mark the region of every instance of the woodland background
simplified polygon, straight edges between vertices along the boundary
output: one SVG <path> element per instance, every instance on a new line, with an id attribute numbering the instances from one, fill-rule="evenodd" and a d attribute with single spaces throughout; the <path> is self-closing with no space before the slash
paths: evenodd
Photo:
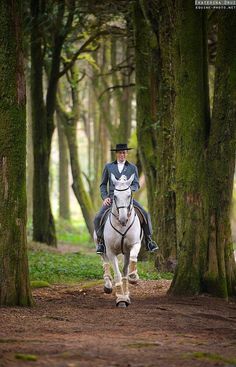
<path id="1" fill-rule="evenodd" d="M 153 261 L 157 270 L 174 273 L 170 293 L 174 295 L 193 295 L 205 292 L 225 298 L 235 294 L 236 274 L 230 219 L 235 227 L 235 206 L 232 211 L 235 165 L 236 46 L 236 17 L 233 11 L 195 10 L 192 1 L 153 0 L 147 1 L 91 1 L 68 0 L 55 1 L 33 0 L 27 1 L 1 2 L 0 15 L 0 199 L 0 303 L 10 305 L 32 305 L 28 268 L 26 241 L 26 228 L 30 240 L 56 248 L 58 232 L 75 231 L 84 226 L 83 231 L 92 236 L 94 215 L 101 204 L 99 185 L 104 164 L 114 158 L 109 151 L 118 142 L 127 143 L 134 149 L 128 156 L 139 168 L 141 189 L 135 198 L 148 208 L 152 217 L 155 238 L 161 249 Z M 28 222 L 26 224 L 26 192 Z"/>

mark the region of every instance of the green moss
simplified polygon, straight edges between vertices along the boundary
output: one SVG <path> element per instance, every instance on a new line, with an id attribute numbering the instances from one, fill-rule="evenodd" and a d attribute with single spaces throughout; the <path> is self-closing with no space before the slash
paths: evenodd
<path id="1" fill-rule="evenodd" d="M 16 355 L 15 353 L 15 358 L 18 359 L 25 361 L 37 361 L 38 359 L 39 358 L 35 355 L 27 354 L 23 354 L 17 353 Z"/>
<path id="2" fill-rule="evenodd" d="M 37 288 L 50 287 L 50 285 L 47 281 L 39 280 L 34 280 L 36 281 L 31 281 L 30 283 L 32 288 L 34 289 Z"/>
<path id="3" fill-rule="evenodd" d="M 218 274 L 211 273 L 207 273 L 204 277 L 204 287 L 208 293 L 219 297 L 226 298 L 226 300 L 228 296 L 227 287 L 226 278 L 222 278 L 217 275 Z"/>
<path id="4" fill-rule="evenodd" d="M 154 342 L 134 342 L 136 343 L 131 343 L 126 346 L 129 348 L 139 349 L 144 348 L 154 348 L 159 345 L 158 343 Z"/>
<path id="5" fill-rule="evenodd" d="M 81 285 L 81 289 L 84 290 L 95 287 L 96 286 L 103 284 L 104 281 L 102 280 L 95 280 L 97 281 L 93 281 L 83 282 Z"/>
<path id="6" fill-rule="evenodd" d="M 236 358 L 228 358 L 224 356 L 217 354 L 205 352 L 193 352 L 195 353 L 190 353 L 186 355 L 187 358 L 192 357 L 196 358 L 196 359 L 212 361 L 218 361 L 222 362 L 226 364 L 235 365 L 236 363 Z"/>

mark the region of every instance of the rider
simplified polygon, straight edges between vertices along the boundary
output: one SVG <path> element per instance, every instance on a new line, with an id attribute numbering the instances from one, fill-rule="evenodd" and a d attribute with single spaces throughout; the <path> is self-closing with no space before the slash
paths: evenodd
<path id="1" fill-rule="evenodd" d="M 117 144 L 115 149 L 110 150 L 116 152 L 116 160 L 110 163 L 107 163 L 103 171 L 102 180 L 100 186 L 100 190 L 103 201 L 102 207 L 95 217 L 94 222 L 95 231 L 97 236 L 97 254 L 101 254 L 105 253 L 105 247 L 103 237 L 103 229 L 100 222 L 103 215 L 108 208 L 112 204 L 112 200 L 114 191 L 114 187 L 113 183 L 111 179 L 111 173 L 113 173 L 118 180 L 122 175 L 126 175 L 128 179 L 134 172 L 134 179 L 131 185 L 131 190 L 136 191 L 140 188 L 139 183 L 138 172 L 137 167 L 133 164 L 127 161 L 128 150 L 133 149 L 127 147 L 127 144 Z M 153 241 L 151 237 L 152 233 L 152 228 L 150 216 L 139 203 L 135 200 L 133 200 L 134 207 L 141 211 L 144 218 L 142 225 L 147 250 L 152 252 L 156 251 L 158 247 L 154 240 Z M 109 193 L 107 190 L 107 185 L 109 182 Z"/>

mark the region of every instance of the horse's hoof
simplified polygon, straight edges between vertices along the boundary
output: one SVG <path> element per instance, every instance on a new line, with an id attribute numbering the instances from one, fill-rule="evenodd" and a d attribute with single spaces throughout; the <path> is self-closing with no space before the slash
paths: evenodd
<path id="1" fill-rule="evenodd" d="M 133 273 L 134 274 L 130 274 L 128 277 L 128 282 L 131 284 L 137 284 L 139 279 L 139 276 L 137 274 Z"/>
<path id="2" fill-rule="evenodd" d="M 121 301 L 119 302 L 115 305 L 119 308 L 124 308 L 128 307 L 129 303 L 124 301 Z"/>
<path id="3" fill-rule="evenodd" d="M 113 293 L 112 292 L 112 288 L 107 288 L 105 285 L 104 287 L 104 293 L 109 294 Z"/>

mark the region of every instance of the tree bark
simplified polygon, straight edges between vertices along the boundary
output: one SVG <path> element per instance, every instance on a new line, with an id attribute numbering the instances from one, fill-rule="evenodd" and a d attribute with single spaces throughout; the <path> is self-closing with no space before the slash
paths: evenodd
<path id="1" fill-rule="evenodd" d="M 12 305 L 30 306 L 33 302 L 30 290 L 28 268 L 26 236 L 26 213 L 27 209 L 26 200 L 26 118 L 25 85 L 23 62 L 22 41 L 22 16 L 21 1 L 7 2 L 9 1 L 1 1 L 0 6 L 0 62 L 1 66 L 0 71 L 0 305 Z"/>
<path id="2" fill-rule="evenodd" d="M 78 71 L 76 65 L 74 65 L 71 70 L 71 81 L 72 101 L 73 107 L 71 112 L 69 113 L 64 109 L 59 99 L 57 105 L 57 111 L 63 124 L 65 133 L 67 140 L 69 151 L 71 168 L 72 172 L 73 182 L 72 188 L 79 203 L 85 220 L 86 225 L 92 238 L 94 229 L 93 223 L 94 213 L 93 205 L 91 200 L 85 189 L 85 187 L 82 178 L 82 174 L 80 166 L 78 150 L 77 137 L 77 125 L 79 117 L 79 112 L 78 108 L 79 104 L 78 97 Z"/>
<path id="3" fill-rule="evenodd" d="M 156 261 L 158 268 L 162 270 L 172 270 L 176 260 L 176 240 L 175 195 L 173 185 L 174 181 L 173 142 L 173 112 L 174 100 L 173 77 L 172 44 L 173 32 L 168 4 L 160 1 L 149 2 L 141 1 L 135 3 L 134 18 L 135 25 L 136 79 L 137 111 L 137 133 L 140 156 L 146 179 L 149 208 L 153 223 L 154 235 L 160 246 L 160 253 Z"/>
<path id="4" fill-rule="evenodd" d="M 33 139 L 32 134 L 33 136 L 32 129 L 32 112 L 31 103 L 32 105 L 31 98 L 30 76 L 30 72 L 26 67 L 26 102 L 27 100 L 26 106 L 26 110 L 27 132 L 27 167 L 26 172 L 27 172 L 26 176 L 27 200 L 27 215 L 32 221 L 33 211 L 33 170 L 34 172 L 33 163 Z"/>
<path id="5" fill-rule="evenodd" d="M 31 85 L 32 107 L 33 135 L 34 161 L 33 199 L 33 238 L 35 241 L 47 243 L 48 245 L 55 246 L 57 245 L 54 221 L 51 209 L 49 193 L 49 164 L 51 145 L 52 127 L 48 128 L 47 113 L 46 107 L 44 102 L 43 89 L 43 63 L 42 36 L 39 27 L 39 20 L 40 16 L 43 12 L 41 0 L 32 0 L 31 3 L 32 25 L 31 38 Z"/>
<path id="6" fill-rule="evenodd" d="M 192 295 L 201 293 L 204 270 L 206 266 L 207 244 L 208 229 L 207 224 L 207 218 L 208 196 L 206 182 L 205 151 L 208 133 L 209 121 L 209 98 L 208 88 L 206 46 L 207 48 L 205 13 L 195 11 L 193 4 L 189 1 L 179 0 L 177 4 L 176 14 L 177 18 L 176 35 L 177 40 L 175 58 L 176 99 L 175 103 L 176 153 L 176 206 L 177 228 L 177 238 L 179 250 L 177 269 L 171 287 L 171 293 L 175 295 Z"/>
<path id="7" fill-rule="evenodd" d="M 62 125 L 59 117 L 57 113 L 57 126 L 58 136 L 59 158 L 59 217 L 68 220 L 70 219 L 70 211 L 69 190 L 69 166 L 68 147 L 63 125 Z"/>
<path id="8" fill-rule="evenodd" d="M 230 13 L 224 12 L 219 14 L 218 33 L 218 40 L 216 62 L 213 109 L 210 135 L 208 151 L 208 165 L 209 209 L 209 233 L 207 259 L 208 263 L 205 275 L 205 286 L 207 291 L 218 296 L 225 297 L 236 293 L 236 271 L 231 234 L 230 218 L 230 214 L 235 166 L 236 126 L 235 122 L 236 110 L 236 37 L 235 33 L 236 25 L 236 16 Z"/>

